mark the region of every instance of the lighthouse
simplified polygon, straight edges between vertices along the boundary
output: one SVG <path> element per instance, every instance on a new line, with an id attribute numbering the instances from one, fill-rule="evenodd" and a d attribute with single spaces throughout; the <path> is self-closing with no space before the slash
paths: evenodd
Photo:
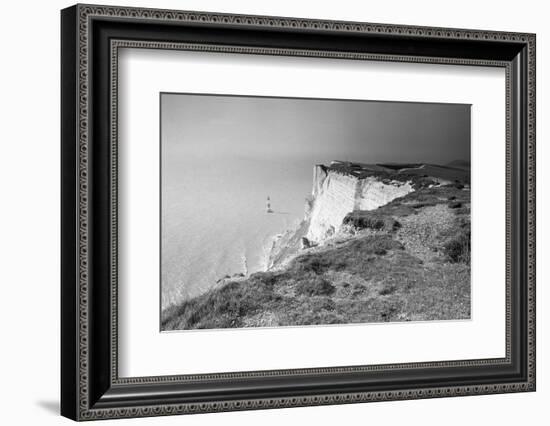
<path id="1" fill-rule="evenodd" d="M 273 210 L 271 208 L 270 198 L 271 197 L 267 196 L 266 207 L 266 213 L 273 213 Z"/>

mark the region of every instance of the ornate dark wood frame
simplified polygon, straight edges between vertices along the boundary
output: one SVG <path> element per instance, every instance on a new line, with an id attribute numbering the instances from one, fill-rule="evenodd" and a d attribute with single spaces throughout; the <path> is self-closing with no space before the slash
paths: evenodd
<path id="1" fill-rule="evenodd" d="M 284 407 L 526 391 L 535 391 L 535 35 L 515 33 L 346 22 L 83 5 L 76 5 L 61 11 L 62 46 L 62 271 L 61 414 L 75 420 L 83 420 Z M 375 60 L 492 66 L 506 68 L 507 137 L 506 176 L 507 211 L 506 216 L 506 354 L 505 358 L 389 365 L 328 367 L 318 369 L 284 370 L 181 376 L 119 378 L 117 364 L 117 80 L 118 49 L 122 47 L 216 51 L 250 54 L 310 56 L 359 60 Z"/>

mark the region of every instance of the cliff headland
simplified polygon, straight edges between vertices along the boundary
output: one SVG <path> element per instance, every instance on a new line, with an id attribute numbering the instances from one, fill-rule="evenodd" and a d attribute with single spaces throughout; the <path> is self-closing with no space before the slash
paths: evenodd
<path id="1" fill-rule="evenodd" d="M 334 161 L 329 165 L 314 166 L 312 194 L 306 201 L 304 218 L 299 225 L 274 239 L 267 271 L 220 280 L 217 287 L 202 295 L 162 311 L 162 330 L 210 328 L 260 327 L 377 322 L 464 319 L 470 318 L 470 164 L 459 160 L 448 165 L 387 163 L 373 164 Z"/>

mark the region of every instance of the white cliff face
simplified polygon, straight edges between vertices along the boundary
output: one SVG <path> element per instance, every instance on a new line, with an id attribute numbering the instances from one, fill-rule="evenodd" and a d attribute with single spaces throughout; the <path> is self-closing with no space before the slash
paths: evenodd
<path id="1" fill-rule="evenodd" d="M 317 164 L 314 169 L 314 179 L 310 206 L 306 215 L 309 220 L 309 225 L 306 238 L 312 242 L 319 243 L 330 237 L 341 229 L 343 220 L 348 213 L 357 210 L 372 210 L 390 202 L 394 199 L 405 195 L 413 190 L 412 186 L 408 183 L 394 181 L 385 183 L 373 176 L 360 179 L 350 174 L 345 174 L 330 170 Z"/>
<path id="2" fill-rule="evenodd" d="M 356 197 L 356 206 L 355 210 L 373 210 L 390 202 L 394 199 L 406 195 L 414 190 L 409 182 L 404 182 L 392 181 L 386 184 L 375 177 L 368 177 L 368 178 L 360 180 L 358 184 L 358 193 Z"/>
<path id="3" fill-rule="evenodd" d="M 353 177 L 329 171 L 325 171 L 322 167 L 316 165 L 315 169 L 312 196 L 313 199 L 309 216 L 310 222 L 306 238 L 313 242 L 320 242 L 337 232 L 346 214 L 354 210 L 357 181 L 357 179 Z"/>

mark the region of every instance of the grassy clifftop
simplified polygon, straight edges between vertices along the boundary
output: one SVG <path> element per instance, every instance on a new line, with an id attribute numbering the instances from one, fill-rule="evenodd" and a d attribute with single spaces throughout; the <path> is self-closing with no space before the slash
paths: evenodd
<path id="1" fill-rule="evenodd" d="M 359 211 L 351 213 L 344 219 L 344 231 L 321 246 L 303 250 L 281 269 L 253 274 L 249 277 L 228 282 L 198 297 L 167 309 L 162 314 L 162 330 L 185 329 L 250 327 L 265 327 L 299 325 L 454 319 L 470 318 L 470 191 L 459 184 L 445 186 L 422 188 L 373 211 Z"/>

